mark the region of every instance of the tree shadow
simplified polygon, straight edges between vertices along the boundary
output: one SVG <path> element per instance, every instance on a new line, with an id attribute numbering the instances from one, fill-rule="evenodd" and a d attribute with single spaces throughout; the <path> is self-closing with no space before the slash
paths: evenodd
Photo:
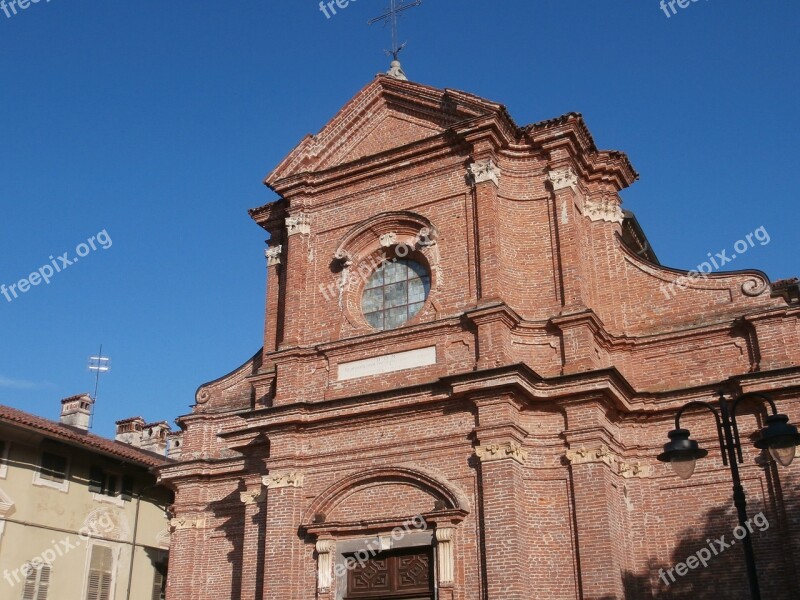
<path id="1" fill-rule="evenodd" d="M 703 516 L 704 524 L 703 528 L 688 527 L 681 531 L 669 562 L 651 558 L 643 571 L 637 573 L 629 571 L 623 574 L 624 600 L 746 600 L 750 598 L 743 543 L 734 536 L 739 521 L 731 500 L 727 503 L 707 510 Z M 763 489 L 766 502 L 748 498 L 748 516 L 752 521 L 752 538 L 761 597 L 773 600 L 792 600 L 800 598 L 797 563 L 795 557 L 799 556 L 798 539 L 800 520 L 800 482 L 787 471 L 782 472 L 783 483 L 778 482 L 776 466 L 771 463 L 765 467 L 766 483 Z M 678 570 L 679 562 L 686 566 Z"/>

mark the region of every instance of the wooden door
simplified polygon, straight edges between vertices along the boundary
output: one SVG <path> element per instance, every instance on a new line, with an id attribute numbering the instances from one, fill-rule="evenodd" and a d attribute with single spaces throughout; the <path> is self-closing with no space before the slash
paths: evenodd
<path id="1" fill-rule="evenodd" d="M 362 564 L 356 564 L 355 568 L 348 571 L 346 600 L 434 600 L 433 571 L 433 557 L 431 548 L 413 548 L 404 550 L 379 553 Z"/>

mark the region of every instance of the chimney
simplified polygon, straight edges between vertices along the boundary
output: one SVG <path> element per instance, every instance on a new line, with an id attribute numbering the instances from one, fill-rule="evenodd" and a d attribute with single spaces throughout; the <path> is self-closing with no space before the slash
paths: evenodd
<path id="1" fill-rule="evenodd" d="M 62 405 L 60 419 L 61 424 L 70 426 L 88 432 L 94 401 L 87 393 L 66 398 L 60 401 Z"/>
<path id="2" fill-rule="evenodd" d="M 167 453 L 167 457 L 172 459 L 179 460 L 182 452 L 183 436 L 183 431 L 175 431 L 177 432 L 172 432 L 167 435 L 168 446 Z"/>
<path id="3" fill-rule="evenodd" d="M 140 448 L 166 456 L 167 446 L 167 436 L 171 432 L 171 428 L 167 421 L 157 422 L 143 425 Z"/>
<path id="4" fill-rule="evenodd" d="M 142 434 L 145 424 L 143 417 L 138 416 L 122 420 L 116 422 L 116 431 L 115 440 L 128 445 L 136 447 L 141 447 L 142 441 Z"/>

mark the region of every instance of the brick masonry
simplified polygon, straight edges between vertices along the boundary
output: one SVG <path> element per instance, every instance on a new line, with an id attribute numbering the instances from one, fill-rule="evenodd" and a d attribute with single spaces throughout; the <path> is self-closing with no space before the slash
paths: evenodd
<path id="1" fill-rule="evenodd" d="M 690 283 L 670 300 L 659 288 L 685 274 L 642 258 L 624 242 L 627 220 L 618 193 L 639 177 L 623 153 L 598 150 L 581 116 L 575 113 L 524 127 L 515 124 L 503 106 L 471 95 L 377 76 L 316 135 L 305 138 L 264 181 L 281 199 L 251 211 L 252 218 L 269 233 L 264 347 L 236 371 L 200 387 L 192 413 L 178 419 L 184 431 L 181 462 L 160 470 L 161 479 L 177 491 L 168 591 L 170 600 L 341 599 L 344 581 L 332 572 L 346 546 L 385 536 L 418 514 L 437 536 L 410 535 L 391 544 L 436 544 L 441 561 L 452 553 L 452 582 L 439 571 L 438 597 L 454 600 L 709 598 L 747 598 L 741 549 L 734 547 L 667 587 L 657 575 L 735 527 L 728 471 L 721 464 L 711 415 L 689 412 L 682 422 L 710 452 L 691 480 L 682 481 L 656 459 L 679 407 L 691 400 L 713 400 L 718 393 L 767 392 L 795 422 L 800 420 L 800 310 L 795 282 L 773 284 L 760 272 L 719 273 Z M 800 503 L 796 465 L 779 470 L 749 443 L 762 418 L 750 408 L 739 420 L 746 449 L 742 471 L 752 515 L 763 510 L 771 527 L 753 535 L 764 598 L 800 598 Z M 362 284 L 384 252 L 392 253 L 399 243 L 430 271 L 433 284 L 423 310 L 404 326 L 384 333 L 372 330 L 359 309 Z M 338 364 L 434 346 L 437 363 L 339 381 Z"/>

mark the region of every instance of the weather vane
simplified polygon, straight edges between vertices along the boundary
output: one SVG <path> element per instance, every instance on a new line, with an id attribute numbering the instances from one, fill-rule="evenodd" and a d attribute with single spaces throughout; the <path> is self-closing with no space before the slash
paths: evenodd
<path id="1" fill-rule="evenodd" d="M 402 12 L 420 5 L 423 0 L 416 0 L 408 3 L 404 0 L 390 0 L 390 5 L 384 14 L 368 21 L 370 25 L 379 22 L 387 23 L 391 25 L 392 33 L 392 49 L 384 51 L 393 58 L 392 67 L 389 72 L 389 74 L 399 79 L 406 79 L 399 62 L 399 55 L 408 43 L 404 42 L 401 45 L 398 40 L 398 18 Z"/>

